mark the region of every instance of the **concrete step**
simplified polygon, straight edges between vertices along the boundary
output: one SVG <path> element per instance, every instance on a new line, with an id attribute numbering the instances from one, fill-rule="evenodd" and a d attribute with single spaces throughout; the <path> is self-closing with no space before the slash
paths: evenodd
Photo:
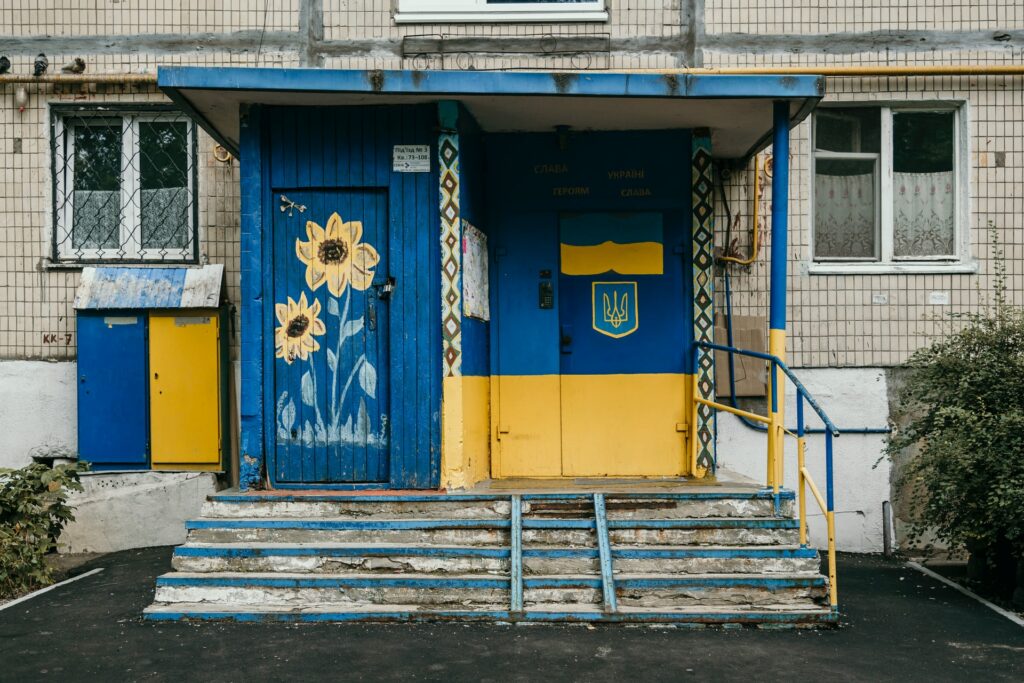
<path id="1" fill-rule="evenodd" d="M 208 497 L 201 515 L 208 518 L 306 518 L 329 519 L 510 519 L 511 504 L 509 496 L 447 496 L 433 495 L 411 496 L 347 495 L 219 494 Z"/>
<path id="2" fill-rule="evenodd" d="M 462 621 L 548 623 L 556 622 L 627 623 L 664 623 L 696 626 L 730 624 L 772 627 L 812 627 L 837 623 L 837 615 L 826 608 L 768 604 L 756 606 L 645 608 L 621 607 L 617 613 L 609 614 L 594 605 L 566 604 L 538 606 L 522 612 L 512 613 L 505 605 L 479 606 L 474 609 L 433 609 L 414 604 L 374 605 L 364 606 L 312 605 L 299 608 L 281 605 L 218 604 L 193 603 L 163 604 L 157 603 L 145 609 L 144 618 L 150 621 L 226 621 L 249 622 L 405 622 Z"/>
<path id="3" fill-rule="evenodd" d="M 509 545 L 510 521 L 498 519 L 361 519 L 275 518 L 243 519 L 203 518 L 186 522 L 189 542 L 218 543 L 374 543 L 448 545 Z M 774 518 L 726 518 L 608 520 L 612 545 L 660 545 L 669 546 L 692 545 L 791 545 L 797 543 L 797 520 Z M 523 546 L 555 547 L 596 547 L 593 519 L 524 519 Z"/>
<path id="4" fill-rule="evenodd" d="M 815 607 L 827 594 L 827 581 L 819 574 L 811 573 L 769 575 L 735 574 L 699 574 L 670 576 L 659 574 L 615 574 L 616 599 L 623 606 L 649 608 L 779 604 L 797 607 Z M 538 605 L 556 603 L 598 604 L 602 602 L 602 583 L 600 577 L 586 576 L 550 576 L 524 579 L 524 601 L 527 608 Z"/>
<path id="5" fill-rule="evenodd" d="M 474 575 L 439 576 L 426 574 L 396 574 L 384 576 L 372 574 L 327 574 L 239 572 L 207 573 L 177 572 L 157 577 L 155 599 L 157 603 L 196 603 L 248 605 L 279 605 L 300 608 L 316 605 L 367 606 L 372 605 L 407 604 L 456 607 L 498 605 L 508 605 L 510 598 L 510 581 L 508 577 L 490 577 Z"/>
<path id="6" fill-rule="evenodd" d="M 355 573 L 509 574 L 510 552 L 507 547 L 487 546 L 440 546 L 374 543 L 370 544 L 335 543 L 305 544 L 266 543 L 227 544 L 190 543 L 176 549 L 171 563 L 176 570 L 187 572 L 266 572 Z M 656 573 L 669 574 L 814 572 L 819 568 L 817 550 L 790 546 L 726 547 L 701 546 L 688 548 L 661 546 L 632 546 L 612 548 L 615 570 L 626 573 Z M 597 548 L 526 548 L 523 552 L 523 572 L 527 575 L 572 574 L 598 574 L 599 568 Z"/>
<path id="7" fill-rule="evenodd" d="M 770 491 L 741 492 L 716 492 L 657 494 L 607 494 L 605 503 L 608 519 L 670 519 L 716 517 L 792 517 L 794 496 L 792 491 L 780 491 L 779 510 L 775 508 L 774 500 Z M 527 498 L 523 504 L 524 518 L 565 517 L 593 518 L 593 502 L 591 496 L 564 498 L 549 496 L 544 498 Z"/>
<path id="8" fill-rule="evenodd" d="M 508 603 L 510 596 L 510 579 L 498 576 L 462 575 L 441 576 L 425 574 L 331 574 L 232 572 L 210 573 L 175 572 L 157 578 L 155 601 L 159 603 L 188 603 L 309 606 L 328 604 L 356 605 L 413 604 L 428 606 L 482 606 Z M 780 604 L 810 607 L 826 597 L 826 580 L 820 574 L 784 574 L 769 576 L 743 574 L 657 575 L 623 574 L 615 577 L 617 598 L 623 606 L 644 607 L 666 607 Z M 525 606 L 554 603 L 599 604 L 602 598 L 601 578 L 597 576 L 527 576 L 523 582 Z"/>
<path id="9" fill-rule="evenodd" d="M 204 517 L 244 518 L 397 519 L 509 519 L 512 496 L 503 494 L 423 495 L 362 494 L 345 493 L 300 495 L 281 493 L 253 494 L 222 493 L 209 496 L 202 513 Z M 618 493 L 605 496 L 609 519 L 675 519 L 689 517 L 752 517 L 792 516 L 793 491 L 780 492 L 780 510 L 776 511 L 770 490 L 687 493 Z M 592 494 L 556 494 L 528 494 L 521 497 L 524 517 L 593 518 Z"/>

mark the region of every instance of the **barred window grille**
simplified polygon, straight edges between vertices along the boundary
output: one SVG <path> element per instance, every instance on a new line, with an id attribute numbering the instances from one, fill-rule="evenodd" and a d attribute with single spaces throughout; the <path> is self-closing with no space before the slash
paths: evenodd
<path id="1" fill-rule="evenodd" d="M 196 162 L 196 143 L 193 123 L 174 109 L 163 107 L 120 109 L 109 107 L 54 108 L 52 129 L 54 205 L 54 259 L 61 262 L 196 262 L 197 252 Z"/>

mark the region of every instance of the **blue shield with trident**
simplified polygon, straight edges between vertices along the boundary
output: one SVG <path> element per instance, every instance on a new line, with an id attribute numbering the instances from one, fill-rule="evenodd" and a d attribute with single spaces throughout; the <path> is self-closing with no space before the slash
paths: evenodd
<path id="1" fill-rule="evenodd" d="M 600 333 L 615 338 L 624 337 L 636 331 L 638 326 L 637 282 L 592 282 L 592 312 L 593 328 Z"/>

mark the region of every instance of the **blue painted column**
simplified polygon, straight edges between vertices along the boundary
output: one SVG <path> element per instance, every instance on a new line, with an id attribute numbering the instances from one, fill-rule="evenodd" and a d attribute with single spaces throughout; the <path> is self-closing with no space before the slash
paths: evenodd
<path id="1" fill-rule="evenodd" d="M 788 221 L 790 134 L 790 109 L 788 101 L 775 101 L 773 109 L 773 161 L 770 271 L 769 353 L 786 362 L 786 313 L 787 297 Z M 784 375 L 773 365 L 771 369 L 769 387 L 770 413 L 767 484 L 777 490 L 782 484 L 783 471 L 782 467 L 784 438 Z"/>
<path id="2" fill-rule="evenodd" d="M 266 171 L 263 167 L 263 134 L 260 107 L 254 106 L 242 114 L 240 140 L 241 231 L 240 246 L 241 311 L 240 386 L 240 397 L 239 489 L 243 491 L 259 487 L 265 462 L 263 406 L 263 319 L 264 315 L 262 283 L 263 279 L 263 202 Z"/>

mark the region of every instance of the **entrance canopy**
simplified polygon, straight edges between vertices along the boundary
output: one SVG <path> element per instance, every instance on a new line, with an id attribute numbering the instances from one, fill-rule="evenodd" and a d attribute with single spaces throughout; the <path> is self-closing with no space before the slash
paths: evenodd
<path id="1" fill-rule="evenodd" d="M 427 103 L 445 99 L 461 101 L 485 132 L 547 132 L 562 124 L 577 130 L 643 130 L 706 128 L 711 131 L 714 158 L 743 160 L 770 144 L 774 101 L 788 101 L 791 127 L 804 119 L 824 94 L 824 79 L 816 75 L 705 75 L 596 72 L 573 73 L 523 72 L 339 70 L 222 67 L 160 67 L 157 85 L 224 147 L 237 156 L 239 147 L 240 107 L 247 104 L 299 106 Z"/>

